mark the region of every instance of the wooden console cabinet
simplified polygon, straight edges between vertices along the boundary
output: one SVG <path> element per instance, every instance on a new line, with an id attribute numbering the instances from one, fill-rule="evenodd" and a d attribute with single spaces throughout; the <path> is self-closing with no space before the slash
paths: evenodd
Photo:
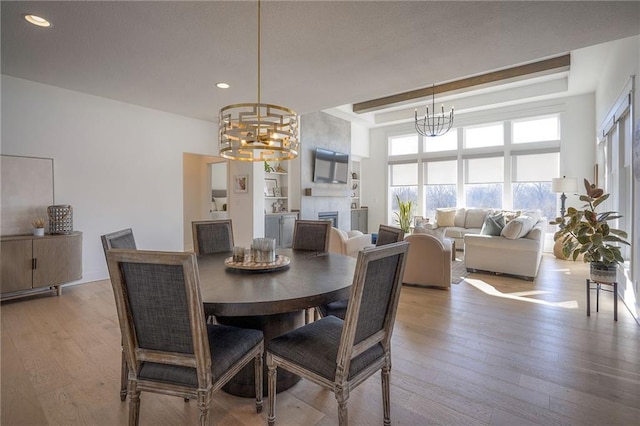
<path id="1" fill-rule="evenodd" d="M 28 235 L 0 236 L 0 291 L 2 300 L 18 297 L 25 296 L 37 291 L 47 291 L 55 289 L 58 295 L 62 294 L 61 285 L 82 278 L 82 232 L 74 232 L 66 235 L 47 235 L 39 237 Z"/>

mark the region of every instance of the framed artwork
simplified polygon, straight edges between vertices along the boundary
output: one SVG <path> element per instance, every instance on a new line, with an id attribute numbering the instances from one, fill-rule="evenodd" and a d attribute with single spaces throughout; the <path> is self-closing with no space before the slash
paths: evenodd
<path id="1" fill-rule="evenodd" d="M 276 197 L 281 197 L 281 188 L 276 186 L 276 187 L 273 188 L 275 198 Z"/>
<path id="2" fill-rule="evenodd" d="M 248 191 L 248 175 L 235 175 L 233 181 L 233 187 L 234 193 L 247 193 Z"/>
<path id="3" fill-rule="evenodd" d="M 264 179 L 265 183 L 264 191 L 264 195 L 268 197 L 275 197 L 275 193 L 274 189 L 277 188 L 277 179 Z"/>

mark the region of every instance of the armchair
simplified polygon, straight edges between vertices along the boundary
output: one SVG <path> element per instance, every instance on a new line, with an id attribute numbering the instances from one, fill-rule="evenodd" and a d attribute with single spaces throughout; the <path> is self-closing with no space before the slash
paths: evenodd
<path id="1" fill-rule="evenodd" d="M 351 231 L 347 232 L 333 227 L 330 233 L 330 238 L 329 251 L 357 258 L 359 251 L 366 247 L 372 247 L 370 234 L 364 234 L 359 231 Z"/>
<path id="2" fill-rule="evenodd" d="M 406 237 L 405 241 L 409 242 L 409 248 L 403 280 L 404 284 L 441 287 L 448 290 L 450 288 L 452 279 L 452 245 L 451 240 L 447 239 L 441 240 L 432 235 L 426 234 L 413 234 Z"/>

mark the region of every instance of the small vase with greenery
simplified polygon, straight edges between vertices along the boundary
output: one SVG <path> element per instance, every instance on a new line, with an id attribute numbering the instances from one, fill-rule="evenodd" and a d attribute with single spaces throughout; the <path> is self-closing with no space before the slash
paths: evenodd
<path id="1" fill-rule="evenodd" d="M 31 223 L 33 227 L 33 234 L 36 236 L 43 236 L 44 234 L 45 220 L 41 218 L 32 221 Z"/>
<path id="2" fill-rule="evenodd" d="M 626 241 L 627 233 L 622 230 L 611 228 L 607 222 L 623 217 L 614 211 L 597 212 L 597 207 L 609 198 L 609 194 L 605 194 L 602 189 L 584 179 L 586 195 L 580 195 L 580 200 L 587 203 L 580 209 L 569 207 L 564 217 L 559 217 L 550 223 L 561 226 L 554 236 L 554 241 L 561 241 L 563 255 L 568 259 L 575 260 L 582 254 L 585 263 L 590 262 L 593 281 L 600 281 L 601 277 L 594 277 L 594 271 L 608 271 L 615 281 L 615 269 L 617 264 L 625 262 L 621 253 L 620 244 L 631 245 Z"/>
<path id="3" fill-rule="evenodd" d="M 414 206 L 413 201 L 409 200 L 405 201 L 401 201 L 399 196 L 396 194 L 396 199 L 399 207 L 399 211 L 395 212 L 396 218 L 396 222 L 403 231 L 406 234 L 410 233 L 410 227 Z"/>

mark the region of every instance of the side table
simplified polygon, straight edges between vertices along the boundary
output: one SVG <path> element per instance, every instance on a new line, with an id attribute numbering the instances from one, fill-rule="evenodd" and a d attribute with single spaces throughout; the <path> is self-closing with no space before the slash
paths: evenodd
<path id="1" fill-rule="evenodd" d="M 586 280 L 587 300 L 587 316 L 590 316 L 590 291 L 594 289 L 596 290 L 596 313 L 599 309 L 599 294 L 600 290 L 606 291 L 613 292 L 614 302 L 614 321 L 617 321 L 618 305 L 618 286 L 617 282 L 609 283 L 593 281 L 587 278 Z M 612 290 L 603 289 L 602 285 L 612 286 Z M 596 286 L 592 288 L 590 283 L 594 283 Z"/>

